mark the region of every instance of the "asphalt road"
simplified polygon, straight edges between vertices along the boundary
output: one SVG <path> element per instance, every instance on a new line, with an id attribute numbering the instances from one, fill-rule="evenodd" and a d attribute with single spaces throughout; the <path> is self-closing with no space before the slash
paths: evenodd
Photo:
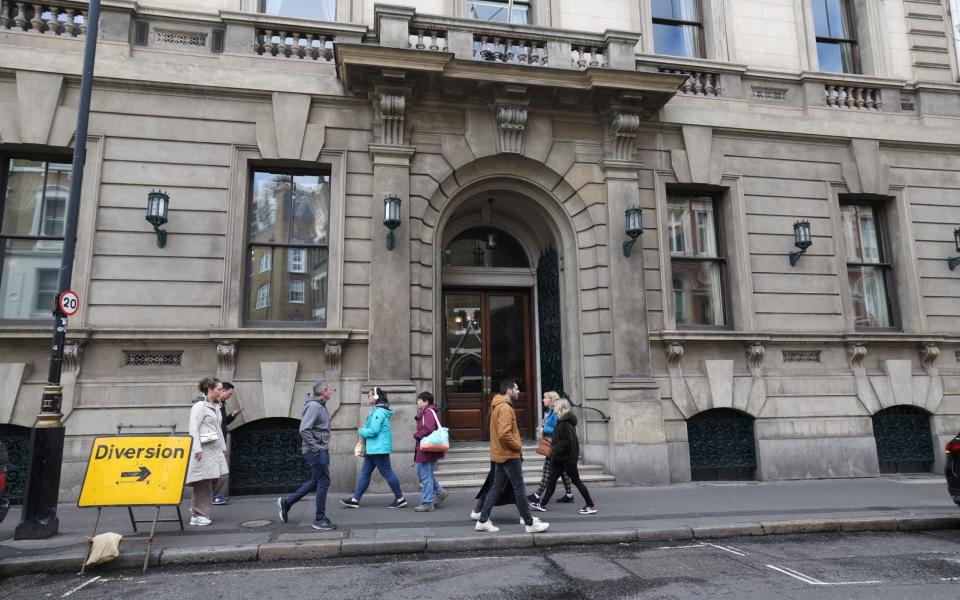
<path id="1" fill-rule="evenodd" d="M 284 563 L 153 570 L 144 575 L 138 572 L 115 572 L 99 576 L 24 576 L 0 582 L 0 597 L 22 600 L 55 598 L 88 599 L 240 599 L 383 598 L 393 600 L 456 599 L 671 599 L 702 598 L 787 599 L 954 600 L 960 596 L 960 530 L 919 533 L 797 535 L 725 539 L 715 543 L 695 542 L 590 546 L 510 552 L 407 556 L 394 558 L 342 559 L 308 563 Z"/>

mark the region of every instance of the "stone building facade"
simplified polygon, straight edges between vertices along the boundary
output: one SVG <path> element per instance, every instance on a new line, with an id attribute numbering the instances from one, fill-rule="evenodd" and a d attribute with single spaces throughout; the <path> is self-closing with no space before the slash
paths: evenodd
<path id="1" fill-rule="evenodd" d="M 624 484 L 662 484 L 700 478 L 780 479 L 879 475 L 881 471 L 939 469 L 942 444 L 960 428 L 960 279 L 948 264 L 960 218 L 960 89 L 949 0 L 605 0 L 600 2 L 439 0 L 382 5 L 352 0 L 307 3 L 243 0 L 104 0 L 73 283 L 83 305 L 70 324 L 64 376 L 66 440 L 63 497 L 76 497 L 93 436 L 116 433 L 118 425 L 184 430 L 195 381 L 210 373 L 235 383 L 242 412 L 233 433 L 260 462 L 235 465 L 241 492 L 268 492 L 285 483 L 262 473 L 294 471 L 300 458 L 268 449 L 292 429 L 312 380 L 333 380 L 334 483 L 344 490 L 355 480 L 354 429 L 363 418 L 362 392 L 378 384 L 393 397 L 396 451 L 411 454 L 415 392 L 436 393 L 457 439 L 485 440 L 486 401 L 505 375 L 518 378 L 525 393 L 518 408 L 525 436 L 534 437 L 539 393 L 559 387 L 580 405 L 584 456 Z M 70 167 L 87 3 L 67 0 L 38 4 L 0 2 L 0 146 L 4 250 L 0 279 L 0 430 L 13 445 L 34 421 L 47 371 L 51 283 L 62 238 L 64 164 Z M 171 196 L 167 244 L 161 249 L 144 215 L 147 194 L 155 188 Z M 808 222 L 812 244 L 791 264 L 797 221 Z M 382 224 L 386 197 L 400 200 L 401 222 L 390 231 Z M 625 213 L 642 209 L 642 233 L 629 249 Z"/>

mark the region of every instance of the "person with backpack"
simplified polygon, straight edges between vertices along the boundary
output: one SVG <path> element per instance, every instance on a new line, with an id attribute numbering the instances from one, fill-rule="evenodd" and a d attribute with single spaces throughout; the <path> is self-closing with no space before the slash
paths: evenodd
<path id="1" fill-rule="evenodd" d="M 368 391 L 368 403 L 373 405 L 363 427 L 358 428 L 358 434 L 365 442 L 364 459 L 357 485 L 352 497 L 346 497 L 339 499 L 342 505 L 349 508 L 359 508 L 361 498 L 369 486 L 373 472 L 376 469 L 386 481 L 395 496 L 394 501 L 386 507 L 393 509 L 406 507 L 407 503 L 398 479 L 391 466 L 390 457 L 392 450 L 392 442 L 391 419 L 394 413 L 389 407 L 388 395 L 381 388 L 374 386 Z"/>
<path id="2" fill-rule="evenodd" d="M 441 426 L 434 402 L 433 396 L 430 392 L 424 391 L 417 396 L 417 406 L 418 412 L 415 417 L 416 425 L 414 436 L 416 440 L 415 461 L 418 477 L 422 486 L 421 503 L 413 509 L 417 512 L 432 512 L 443 503 L 449 494 L 437 481 L 434 474 L 437 462 L 444 457 L 445 452 L 428 451 L 421 448 L 421 441 Z"/>

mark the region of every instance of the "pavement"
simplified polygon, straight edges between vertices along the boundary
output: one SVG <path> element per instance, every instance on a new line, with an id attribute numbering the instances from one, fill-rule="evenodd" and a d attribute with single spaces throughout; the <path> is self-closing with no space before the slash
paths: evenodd
<path id="1" fill-rule="evenodd" d="M 515 506 L 496 507 L 491 518 L 501 530 L 498 534 L 475 532 L 469 516 L 475 501 L 473 492 L 453 491 L 442 507 L 431 513 L 415 513 L 413 495 L 407 508 L 387 510 L 391 495 L 366 494 L 358 510 L 340 506 L 337 493 L 328 496 L 327 515 L 338 527 L 333 533 L 312 530 L 314 499 L 310 495 L 292 508 L 288 524 L 278 521 L 275 496 L 233 497 L 229 505 L 214 507 L 213 523 L 205 527 L 189 526 L 188 502 L 181 503 L 185 531 L 175 523 L 159 523 L 149 562 L 152 567 L 231 562 L 316 559 L 334 557 L 509 549 L 517 548 L 700 539 L 804 533 L 960 529 L 960 509 L 949 498 L 942 475 L 922 475 L 869 478 L 767 482 L 691 483 L 652 487 L 610 487 L 591 490 L 600 512 L 586 516 L 577 513 L 582 503 L 549 505 L 546 513 L 533 513 L 551 524 L 548 532 L 525 534 Z M 44 540 L 13 540 L 13 531 L 20 518 L 19 508 L 14 506 L 0 527 L 0 578 L 36 572 L 79 572 L 98 510 L 60 504 L 60 534 Z M 122 542 L 117 560 L 88 570 L 94 572 L 141 567 L 146 556 L 146 541 L 128 540 Z M 128 537 L 134 534 L 126 508 L 104 508 L 97 532 L 116 532 Z M 134 508 L 138 520 L 152 519 L 155 507 Z M 175 507 L 162 507 L 160 519 L 176 517 Z M 150 525 L 140 523 L 140 533 Z"/>

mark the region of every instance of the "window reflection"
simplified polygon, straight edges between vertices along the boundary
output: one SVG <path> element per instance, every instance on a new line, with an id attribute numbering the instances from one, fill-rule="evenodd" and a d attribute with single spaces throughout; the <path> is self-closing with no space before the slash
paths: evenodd
<path id="1" fill-rule="evenodd" d="M 336 17 L 336 0 L 265 0 L 262 4 L 262 10 L 265 14 L 308 18 L 330 21 L 334 21 Z"/>

